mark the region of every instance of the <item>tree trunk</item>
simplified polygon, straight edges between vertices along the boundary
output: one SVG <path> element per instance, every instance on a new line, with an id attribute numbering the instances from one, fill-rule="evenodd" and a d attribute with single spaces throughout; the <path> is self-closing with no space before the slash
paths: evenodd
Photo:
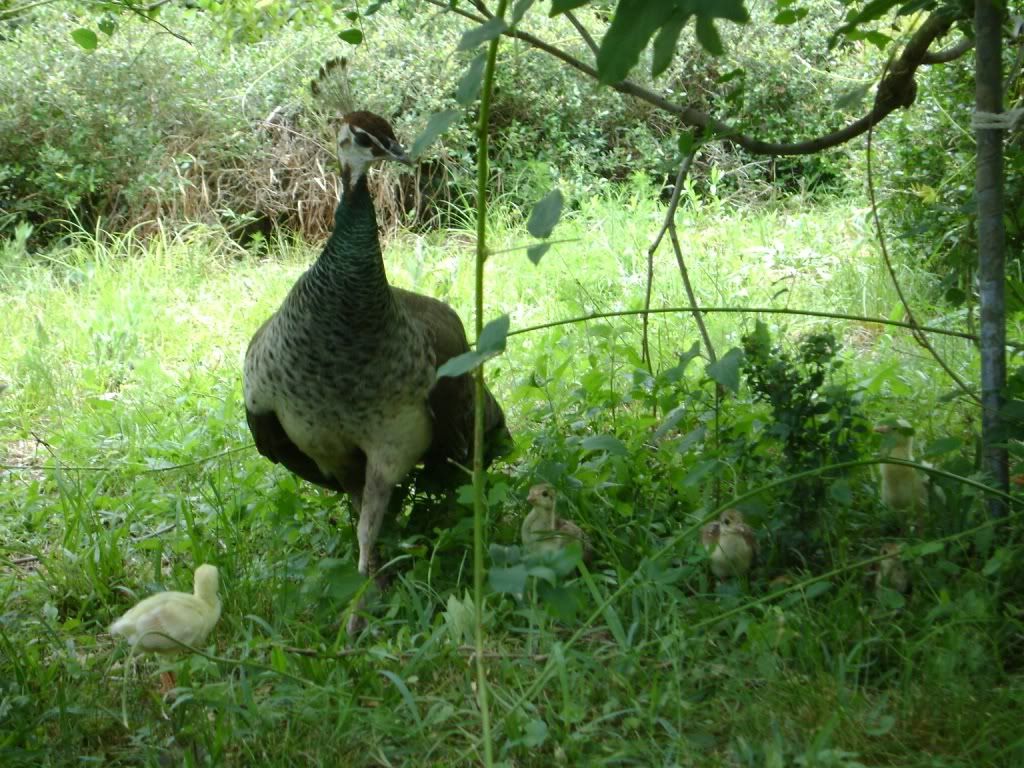
<path id="1" fill-rule="evenodd" d="M 1008 465 L 1005 430 L 1000 416 L 1006 382 L 1005 277 L 1005 236 L 1003 220 L 1003 133 L 1002 129 L 983 127 L 981 122 L 976 131 L 977 150 L 976 195 L 978 210 L 978 237 L 981 326 L 981 362 L 983 467 L 998 488 L 1008 491 Z M 976 62 L 976 113 L 981 116 L 1002 113 L 1002 73 L 1001 4 L 991 0 L 975 0 Z M 992 517 L 1003 517 L 1007 512 L 1003 499 L 990 498 L 988 507 Z"/>

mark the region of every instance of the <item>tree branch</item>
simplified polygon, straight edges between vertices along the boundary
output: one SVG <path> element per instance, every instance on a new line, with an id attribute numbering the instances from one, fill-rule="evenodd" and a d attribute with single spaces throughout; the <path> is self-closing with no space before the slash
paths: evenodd
<path id="1" fill-rule="evenodd" d="M 965 38 L 958 43 L 936 52 L 927 51 L 922 59 L 921 63 L 927 65 L 941 64 L 951 62 L 959 58 L 974 47 L 974 40 Z"/>
<path id="2" fill-rule="evenodd" d="M 928 48 L 934 41 L 947 33 L 956 17 L 950 11 L 936 11 L 916 30 L 899 57 L 892 61 L 878 88 L 874 105 L 870 112 L 841 129 L 816 138 L 792 143 L 766 141 L 742 134 L 731 125 L 695 108 L 674 103 L 655 92 L 630 80 L 625 80 L 609 85 L 615 90 L 634 97 L 678 117 L 684 124 L 713 133 L 719 140 L 739 146 L 752 153 L 772 156 L 813 154 L 843 144 L 864 133 L 899 107 L 908 107 L 916 97 L 916 86 L 913 77 L 928 55 Z M 528 32 L 517 29 L 508 29 L 503 34 L 520 40 L 551 55 L 594 79 L 600 80 L 596 69 L 568 53 Z M 459 7 L 451 8 L 446 0 L 427 0 L 432 4 L 454 12 L 479 23 L 486 20 Z"/>

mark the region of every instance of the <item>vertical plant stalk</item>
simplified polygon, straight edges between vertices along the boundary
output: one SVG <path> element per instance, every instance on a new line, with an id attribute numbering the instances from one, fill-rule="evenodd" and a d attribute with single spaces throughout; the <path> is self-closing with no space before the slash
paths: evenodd
<path id="1" fill-rule="evenodd" d="M 976 191 L 978 222 L 978 254 L 979 260 L 983 466 L 998 488 L 1004 492 L 1008 490 L 1008 456 L 1005 446 L 1006 438 L 1000 416 L 1006 380 L 1005 279 L 1005 233 L 1003 219 L 1003 132 L 1000 128 L 978 127 L 976 131 L 977 156 L 976 165 Z M 991 0 L 976 0 L 974 23 L 976 38 L 976 113 L 998 114 L 1003 112 L 1001 26 L 1005 5 Z M 1006 502 L 998 496 L 990 496 L 988 502 L 989 515 L 999 518 L 1007 514 Z"/>
<path id="2" fill-rule="evenodd" d="M 667 231 L 670 235 L 681 275 L 688 298 L 693 308 L 698 306 L 681 253 L 675 227 L 674 218 L 681 198 L 681 190 L 699 148 L 694 148 L 684 159 L 676 176 L 673 191 L 663 223 L 648 250 L 647 257 L 647 274 L 644 309 L 642 316 L 642 335 L 641 344 L 642 358 L 647 365 L 649 372 L 653 373 L 652 362 L 649 347 L 649 318 L 653 283 L 654 255 Z M 701 313 L 695 309 L 693 315 L 708 352 L 709 360 L 714 363 L 716 357 Z"/>
<path id="3" fill-rule="evenodd" d="M 483 581 L 484 569 L 483 526 L 485 514 L 484 453 L 484 367 L 481 363 L 474 373 L 475 400 L 473 456 L 474 522 L 474 629 L 477 692 L 481 717 L 482 736 L 484 744 L 484 765 L 489 768 L 494 764 L 486 674 L 484 663 L 483 617 Z M 476 204 L 477 228 L 475 270 L 475 333 L 478 340 L 482 334 L 484 313 L 484 269 L 487 256 L 486 237 L 488 165 L 489 111 L 500 35 L 489 41 L 481 90 L 477 136 L 477 195 Z M 503 18 L 508 0 L 499 0 L 496 15 Z"/>

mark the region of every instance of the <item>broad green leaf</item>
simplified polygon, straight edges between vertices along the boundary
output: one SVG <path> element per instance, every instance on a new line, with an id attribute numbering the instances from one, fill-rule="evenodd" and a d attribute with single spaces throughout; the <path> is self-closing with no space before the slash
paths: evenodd
<path id="1" fill-rule="evenodd" d="M 707 375 L 718 384 L 735 393 L 739 388 L 739 370 L 743 360 L 743 353 L 741 349 L 734 347 L 716 362 L 709 364 L 706 368 Z"/>
<path id="2" fill-rule="evenodd" d="M 673 408 L 665 417 L 653 435 L 654 440 L 658 440 L 675 427 L 683 417 L 690 410 L 690 406 L 684 403 Z"/>
<path id="3" fill-rule="evenodd" d="M 549 15 L 554 18 L 554 16 L 587 4 L 591 0 L 552 0 L 551 10 Z"/>
<path id="4" fill-rule="evenodd" d="M 521 559 L 521 553 L 520 548 L 516 545 L 506 546 L 494 543 L 489 544 L 489 555 L 492 563 L 496 566 L 507 566 L 519 563 Z"/>
<path id="5" fill-rule="evenodd" d="M 518 0 L 514 6 L 511 17 L 511 25 L 514 26 L 518 24 L 535 2 L 537 0 Z"/>
<path id="6" fill-rule="evenodd" d="M 709 459 L 697 462 L 693 467 L 683 478 L 681 482 L 684 486 L 691 487 L 699 483 L 714 470 L 718 469 L 719 463 L 717 459 Z"/>
<path id="7" fill-rule="evenodd" d="M 437 369 L 436 378 L 455 377 L 462 375 L 476 368 L 486 361 L 496 356 L 504 351 L 510 321 L 508 315 L 503 315 L 487 323 L 483 329 L 478 340 L 476 350 L 471 350 L 448 360 Z"/>
<path id="8" fill-rule="evenodd" d="M 485 42 L 495 39 L 503 32 L 508 29 L 506 22 L 501 17 L 494 17 L 480 25 L 464 32 L 456 50 L 464 51 L 473 49 Z"/>
<path id="9" fill-rule="evenodd" d="M 456 101 L 461 104 L 468 105 L 475 101 L 481 88 L 486 57 L 486 53 L 482 52 L 472 60 L 468 68 L 459 81 L 456 94 Z"/>
<path id="10" fill-rule="evenodd" d="M 612 22 L 602 40 L 598 51 L 597 62 L 601 82 L 608 84 L 623 80 L 637 63 L 643 50 L 654 33 L 670 19 L 674 9 L 672 3 L 644 0 L 619 0 Z"/>
<path id="11" fill-rule="evenodd" d="M 905 606 L 906 602 L 902 594 L 895 590 L 887 587 L 882 587 L 877 591 L 878 600 L 884 608 L 891 610 L 900 610 Z"/>
<path id="12" fill-rule="evenodd" d="M 925 542 L 909 548 L 905 552 L 905 556 L 909 558 L 926 556 L 944 551 L 945 545 L 941 542 Z"/>
<path id="13" fill-rule="evenodd" d="M 953 437 L 948 437 L 929 442 L 926 446 L 921 457 L 931 457 L 943 455 L 959 449 L 963 444 L 961 439 Z"/>
<path id="14" fill-rule="evenodd" d="M 538 747 L 542 745 L 546 739 L 548 734 L 548 728 L 544 720 L 538 719 L 533 719 L 527 723 L 524 729 L 524 735 L 521 742 L 525 747 L 530 748 Z"/>
<path id="15" fill-rule="evenodd" d="M 361 43 L 363 39 L 363 35 L 362 31 L 356 28 L 352 28 L 343 30 L 338 33 L 338 37 L 343 41 L 353 45 L 357 45 Z"/>
<path id="16" fill-rule="evenodd" d="M 412 157 L 416 159 L 461 117 L 461 112 L 454 110 L 446 110 L 431 115 L 425 128 L 415 140 L 411 150 Z"/>
<path id="17" fill-rule="evenodd" d="M 665 71 L 671 63 L 678 44 L 678 40 L 683 28 L 689 19 L 691 14 L 678 8 L 675 13 L 661 29 L 655 38 L 653 46 L 652 77 L 656 77 Z"/>
<path id="18" fill-rule="evenodd" d="M 609 435 L 596 435 L 585 438 L 582 442 L 582 446 L 585 451 L 597 450 L 606 452 L 613 455 L 627 455 L 628 451 L 624 443 L 616 437 Z"/>
<path id="19" fill-rule="evenodd" d="M 696 20 L 696 36 L 702 47 L 708 52 L 715 56 L 721 56 L 724 52 L 724 47 L 720 36 L 711 17 L 705 16 L 698 16 Z"/>
<path id="20" fill-rule="evenodd" d="M 445 377 L 455 377 L 460 376 L 476 368 L 486 360 L 486 357 L 474 350 L 472 350 L 448 360 L 437 369 L 436 378 L 439 379 Z"/>
<path id="21" fill-rule="evenodd" d="M 98 27 L 101 32 L 108 36 L 112 36 L 116 28 L 116 23 L 114 19 L 109 17 L 101 19 L 98 23 Z"/>
<path id="22" fill-rule="evenodd" d="M 545 238 L 549 237 L 560 218 L 563 206 L 564 199 L 560 189 L 556 188 L 534 205 L 527 223 L 527 228 L 530 234 L 538 238 Z"/>
<path id="23" fill-rule="evenodd" d="M 865 39 L 880 50 L 885 50 L 892 41 L 892 38 L 878 31 L 870 31 L 865 34 Z"/>
<path id="24" fill-rule="evenodd" d="M 831 589 L 832 585 L 830 581 L 826 580 L 815 582 L 807 587 L 804 593 L 805 598 L 809 600 L 818 597 Z"/>
<path id="25" fill-rule="evenodd" d="M 531 246 L 527 250 L 527 255 L 529 259 L 534 265 L 538 265 L 541 259 L 551 247 L 550 243 L 541 243 Z"/>
<path id="26" fill-rule="evenodd" d="M 852 492 L 848 481 L 844 478 L 840 478 L 832 483 L 829 490 L 830 497 L 839 503 L 844 506 L 849 506 L 852 502 Z"/>
<path id="27" fill-rule="evenodd" d="M 522 594 L 525 590 L 527 579 L 527 571 L 524 565 L 519 564 L 511 567 L 491 567 L 488 571 L 488 578 L 492 591 L 502 593 Z"/>
<path id="28" fill-rule="evenodd" d="M 492 356 L 503 352 L 506 347 L 506 339 L 510 324 L 510 318 L 506 313 L 487 323 L 483 328 L 477 343 L 477 350 L 482 354 Z"/>
<path id="29" fill-rule="evenodd" d="M 93 31 L 86 28 L 78 28 L 71 32 L 72 39 L 82 48 L 86 50 L 96 50 L 98 43 L 97 35 Z"/>
<path id="30" fill-rule="evenodd" d="M 808 9 L 804 8 L 788 8 L 778 13 L 773 20 L 773 23 L 779 25 L 790 25 L 806 17 L 808 13 Z"/>

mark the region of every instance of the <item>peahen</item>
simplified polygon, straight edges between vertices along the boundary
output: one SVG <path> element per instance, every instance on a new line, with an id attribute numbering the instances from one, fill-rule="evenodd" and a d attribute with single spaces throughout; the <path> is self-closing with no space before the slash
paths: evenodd
<path id="1" fill-rule="evenodd" d="M 435 380 L 438 366 L 469 349 L 464 326 L 453 309 L 441 301 L 390 286 L 385 272 L 373 203 L 367 183 L 368 167 L 381 160 L 411 163 L 386 119 L 358 110 L 342 117 L 336 141 L 344 195 L 336 208 L 334 229 L 318 259 L 297 281 L 279 309 L 257 330 L 247 350 L 244 368 L 244 393 L 248 425 L 260 453 L 308 481 L 348 494 L 358 522 L 359 573 L 368 576 L 375 564 L 374 547 L 394 489 L 421 461 L 423 482 L 450 486 L 460 473 L 452 471 L 452 463 L 469 464 L 473 447 L 474 389 L 471 375 Z M 489 461 L 511 442 L 503 412 L 491 393 L 485 392 L 485 452 Z M 352 634 L 363 625 L 354 613 L 348 624 Z"/>

